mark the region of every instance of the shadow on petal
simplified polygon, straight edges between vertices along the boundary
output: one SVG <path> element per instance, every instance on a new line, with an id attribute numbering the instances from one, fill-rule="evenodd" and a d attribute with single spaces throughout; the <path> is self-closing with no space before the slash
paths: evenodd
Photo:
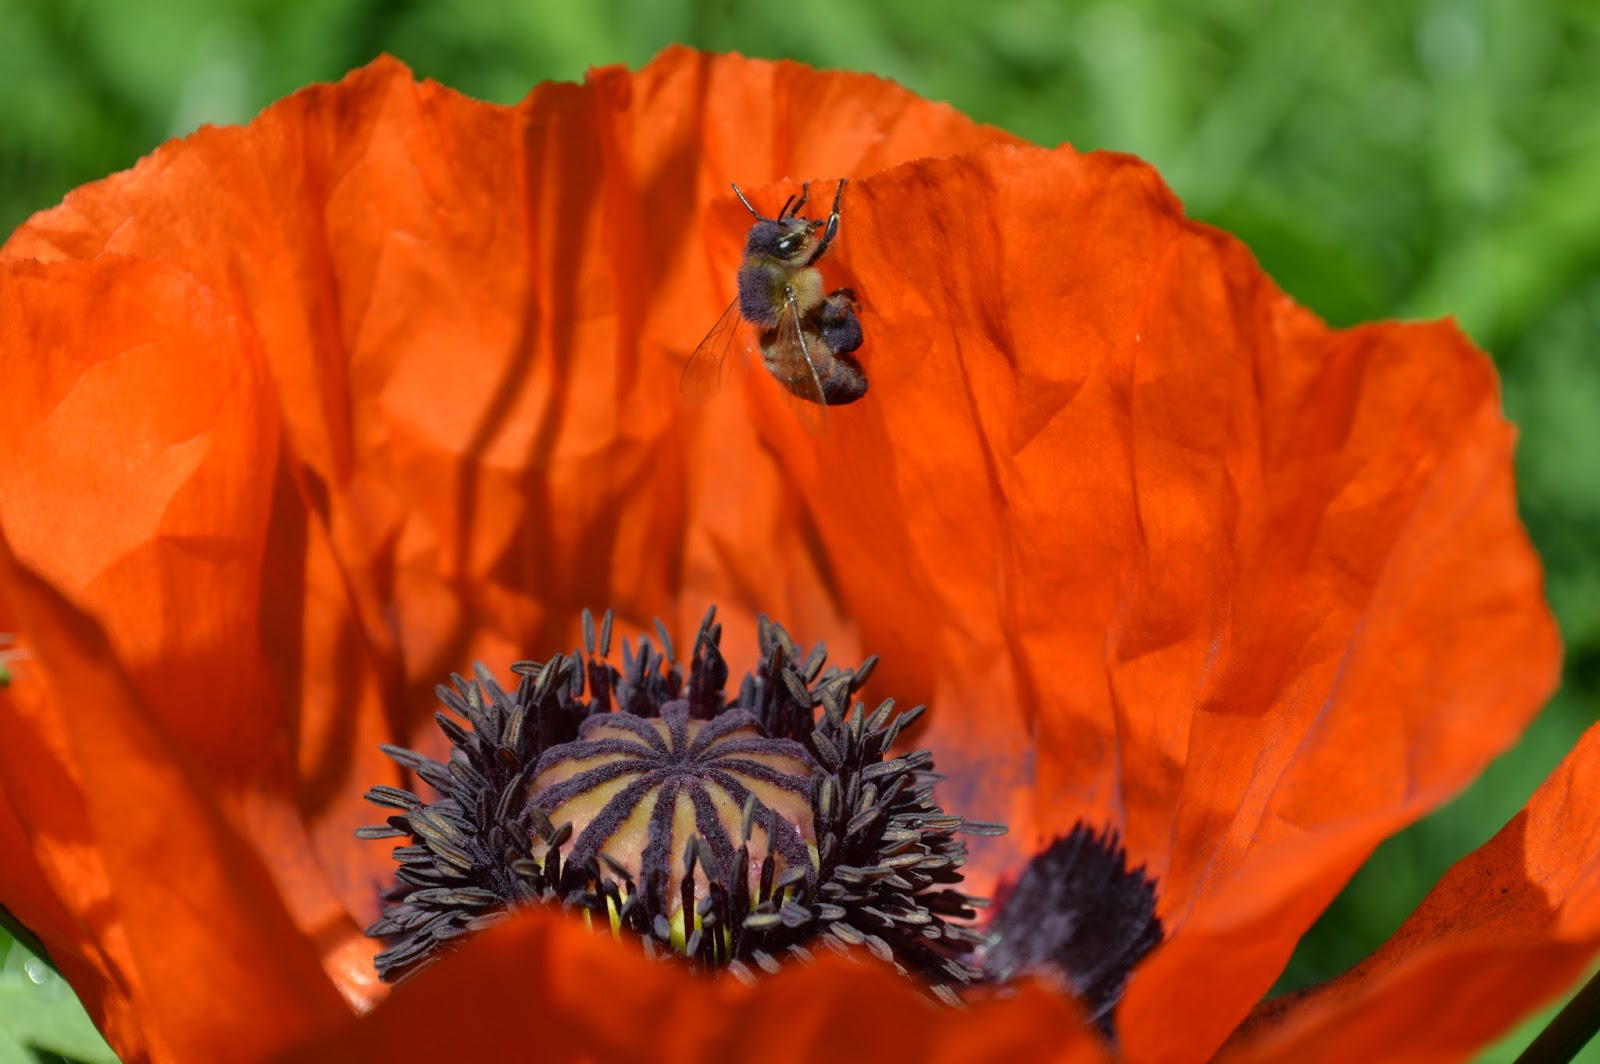
<path id="1" fill-rule="evenodd" d="M 81 833 L 71 843 L 92 856 L 106 893 L 99 909 L 85 914 L 92 937 L 106 944 L 113 989 L 103 999 L 90 996 L 86 1004 L 103 1008 L 96 1019 L 123 1059 L 230 1059 L 244 1045 L 266 1050 L 329 1027 L 348 1015 L 347 1007 L 324 974 L 316 951 L 291 922 L 275 885 L 254 851 L 226 823 L 188 755 L 174 747 L 123 672 L 100 627 L 19 564 L 7 547 L 0 549 L 0 583 L 30 636 L 53 699 L 73 708 L 63 722 L 82 801 Z M 125 1024 L 127 1011 L 138 1013 L 137 1029 Z"/>

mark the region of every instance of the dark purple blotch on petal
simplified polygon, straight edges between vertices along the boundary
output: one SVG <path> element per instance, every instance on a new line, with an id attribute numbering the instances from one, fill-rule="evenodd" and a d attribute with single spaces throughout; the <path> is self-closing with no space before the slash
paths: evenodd
<path id="1" fill-rule="evenodd" d="M 1063 978 L 1082 1001 L 1089 1016 L 1106 1036 L 1114 1038 L 1113 1013 L 1134 966 L 1163 939 L 1162 925 L 1155 913 L 1157 885 L 1142 867 L 1128 870 L 1125 852 L 1115 831 L 1108 827 L 1100 834 L 1081 822 L 1034 857 L 998 909 L 990 928 L 992 938 L 983 960 L 985 976 L 998 984 L 1035 973 Z"/>

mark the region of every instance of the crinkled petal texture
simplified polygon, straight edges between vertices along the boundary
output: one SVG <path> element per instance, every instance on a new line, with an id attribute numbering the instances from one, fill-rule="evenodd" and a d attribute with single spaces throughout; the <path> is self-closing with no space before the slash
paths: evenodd
<path id="1" fill-rule="evenodd" d="M 582 85 L 543 85 L 515 109 L 481 104 L 424 82 L 389 60 L 282 101 L 245 128 L 203 130 L 34 218 L 0 251 L 0 530 L 7 548 L 0 597 L 38 653 L 0 701 L 4 734 L 4 901 L 45 938 L 129 1059 L 268 1056 L 362 1001 L 375 1000 L 361 928 L 391 870 L 385 845 L 352 843 L 368 785 L 401 782 L 378 742 L 427 743 L 432 685 L 476 657 L 496 665 L 573 646 L 579 609 L 612 605 L 631 626 L 660 615 L 683 634 L 713 600 L 724 610 L 732 661 L 749 666 L 758 611 L 844 656 L 883 655 L 871 693 L 935 706 L 918 740 L 936 749 L 950 807 L 1015 828 L 974 850 L 980 887 L 1015 873 L 1031 847 L 1082 818 L 1116 827 L 1158 880 L 1168 942 L 1135 974 L 1118 1019 L 1128 1060 L 1200 1060 L 1215 1052 L 1274 980 L 1298 937 L 1379 840 L 1453 794 L 1519 733 L 1555 682 L 1558 645 L 1511 495 L 1509 430 L 1488 361 L 1449 324 L 1330 330 L 1275 289 L 1238 243 L 1190 221 L 1151 169 L 1127 157 L 1033 148 L 869 77 L 671 49 L 638 74 L 601 70 Z M 748 217 L 726 186 L 736 180 L 769 213 L 804 179 L 852 178 L 824 275 L 859 295 L 871 392 L 811 438 L 758 370 L 695 410 L 677 402 L 680 367 L 729 301 Z M 821 1016 L 867 1017 L 908 1038 L 999 1017 L 1024 1041 L 1060 1012 L 1042 989 L 933 1020 L 904 994 L 882 1011 L 800 987 L 808 974 L 712 991 L 536 919 L 438 968 L 468 981 L 515 970 L 523 1002 L 563 994 L 564 963 L 599 965 L 697 1033 L 684 1046 L 737 1047 L 758 1020 L 791 1051 L 830 1045 Z M 207 957 L 258 954 L 262 1002 L 241 1003 L 239 980 L 210 978 Z M 382 1007 L 362 1030 L 393 1039 L 404 1021 Z M 1559 824 L 1528 844 L 1548 856 L 1571 844 Z M 875 1001 L 883 978 L 862 970 L 845 983 Z M 525 973 L 509 957 L 519 941 L 542 958 Z"/>

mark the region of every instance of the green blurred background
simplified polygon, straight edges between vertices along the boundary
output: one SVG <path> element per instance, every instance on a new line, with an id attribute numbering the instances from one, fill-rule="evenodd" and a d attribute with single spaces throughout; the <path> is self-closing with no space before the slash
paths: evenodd
<path id="1" fill-rule="evenodd" d="M 0 231 L 203 122 L 244 122 L 273 99 L 391 51 L 420 73 L 487 100 L 515 102 L 538 80 L 579 78 L 591 64 L 642 64 L 669 41 L 873 72 L 1041 143 L 1131 151 L 1155 163 L 1195 216 L 1240 235 L 1280 285 L 1333 323 L 1453 315 L 1501 366 L 1507 408 L 1522 430 L 1518 464 L 1523 515 L 1547 565 L 1550 596 L 1568 644 L 1565 687 L 1522 743 L 1450 806 L 1384 845 L 1300 946 L 1279 988 L 1299 987 L 1338 973 L 1386 939 L 1451 862 L 1492 835 L 1600 713 L 1600 106 L 1600 4 L 1590 0 L 1430 0 L 1382 3 L 1246 0 L 1187 5 L 1141 0 L 899 0 L 758 6 L 684 0 L 482 3 L 411 0 L 0 0 Z M 20 947 L 0 938 L 0 1059 L 111 1059 L 89 1042 L 61 982 Z M 1531 1024 L 1483 1059 L 1510 1060 L 1531 1035 Z"/>

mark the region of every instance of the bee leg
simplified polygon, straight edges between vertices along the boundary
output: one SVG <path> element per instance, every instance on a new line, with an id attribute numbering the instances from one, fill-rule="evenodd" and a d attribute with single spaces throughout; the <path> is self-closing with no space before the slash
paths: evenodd
<path id="1" fill-rule="evenodd" d="M 862 327 L 856 314 L 853 294 L 847 289 L 840 289 L 830 294 L 814 313 L 814 319 L 819 333 L 830 350 L 837 355 L 847 355 L 859 348 L 864 340 Z"/>
<path id="2" fill-rule="evenodd" d="M 785 204 L 778 216 L 779 221 L 796 216 L 803 207 L 807 201 L 809 192 L 809 182 L 803 182 L 802 190 L 797 200 L 792 197 Z"/>
<path id="3" fill-rule="evenodd" d="M 835 199 L 826 226 L 824 234 L 811 256 L 810 261 L 815 262 L 825 251 L 836 235 L 840 224 L 840 204 L 843 188 L 849 179 L 841 179 L 836 190 Z"/>

